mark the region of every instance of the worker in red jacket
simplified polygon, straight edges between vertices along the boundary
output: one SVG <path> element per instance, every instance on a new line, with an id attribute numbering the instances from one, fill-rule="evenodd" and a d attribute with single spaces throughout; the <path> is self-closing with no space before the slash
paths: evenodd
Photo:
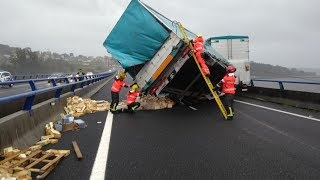
<path id="1" fill-rule="evenodd" d="M 122 87 L 129 87 L 129 85 L 124 82 L 125 76 L 126 78 L 126 73 L 124 72 L 119 72 L 119 73 L 115 78 L 115 80 L 112 86 L 111 91 L 111 96 L 112 100 L 110 106 L 110 111 L 113 113 L 118 111 L 116 109 L 119 102 L 119 92 L 121 91 Z"/>
<path id="2" fill-rule="evenodd" d="M 233 105 L 235 93 L 235 83 L 236 79 L 234 73 L 237 70 L 233 67 L 235 66 L 230 66 L 226 67 L 227 74 L 224 77 L 220 82 L 218 85 L 219 88 L 219 84 L 222 84 L 222 91 L 225 95 L 225 101 L 227 106 L 227 110 L 228 114 L 227 115 L 229 120 L 232 120 L 234 114 Z"/>
<path id="3" fill-rule="evenodd" d="M 132 87 L 130 91 L 128 91 L 127 96 L 127 98 L 126 103 L 128 107 L 128 111 L 130 112 L 134 112 L 133 111 L 140 107 L 140 103 L 138 102 L 136 102 L 137 97 L 140 96 L 140 93 L 137 91 L 139 87 L 135 82 L 131 87 Z"/>
<path id="4" fill-rule="evenodd" d="M 202 54 L 204 53 L 204 42 L 203 38 L 201 34 L 198 34 L 196 38 L 192 40 L 193 45 L 194 49 L 194 53 L 196 57 L 196 58 L 200 65 L 202 70 L 206 76 L 209 76 L 210 75 L 210 71 L 204 60 L 201 55 Z"/>

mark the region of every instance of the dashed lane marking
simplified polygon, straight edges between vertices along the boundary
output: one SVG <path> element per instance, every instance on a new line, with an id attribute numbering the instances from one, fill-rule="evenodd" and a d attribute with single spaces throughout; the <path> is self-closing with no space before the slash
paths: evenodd
<path id="1" fill-rule="evenodd" d="M 113 118 L 113 114 L 110 112 L 108 112 L 103 132 L 101 137 L 99 146 L 98 150 L 93 167 L 91 172 L 90 179 L 91 180 L 104 180 L 105 178 L 107 161 L 111 135 L 112 126 Z"/>
<path id="2" fill-rule="evenodd" d="M 240 103 L 249 105 L 265 109 L 273 111 L 282 113 L 294 116 L 303 118 L 315 121 L 319 121 L 320 123 L 320 119 L 315 118 L 302 115 L 289 112 L 280 110 L 267 107 L 259 105 L 246 102 L 238 100 L 235 100 L 235 101 Z"/>

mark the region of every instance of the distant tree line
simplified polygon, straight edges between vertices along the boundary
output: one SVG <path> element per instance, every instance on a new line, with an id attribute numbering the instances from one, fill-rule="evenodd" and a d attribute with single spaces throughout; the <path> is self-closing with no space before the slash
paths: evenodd
<path id="1" fill-rule="evenodd" d="M 9 71 L 13 74 L 49 74 L 55 72 L 73 73 L 77 72 L 80 68 L 86 72 L 92 72 L 97 73 L 106 71 L 110 68 L 109 65 L 118 66 L 117 62 L 110 57 L 109 59 L 101 57 L 97 58 L 90 57 L 90 58 L 80 55 L 74 58 L 72 53 L 70 53 L 72 57 L 72 61 L 69 55 L 64 54 L 60 55 L 56 53 L 46 52 L 32 51 L 31 48 L 15 48 L 0 44 L 0 69 L 3 70 Z"/>
<path id="2" fill-rule="evenodd" d="M 17 48 L 13 54 L 9 57 L 9 61 L 10 63 L 6 65 L 5 69 L 8 70 L 14 74 L 23 74 L 42 73 L 63 72 L 72 72 L 76 70 L 76 67 L 69 63 L 61 59 L 54 59 L 49 58 L 45 60 L 37 55 L 36 53 L 31 51 L 31 49 L 27 48 L 23 49 Z"/>
<path id="3" fill-rule="evenodd" d="M 299 70 L 295 68 L 288 68 L 276 65 L 276 66 L 268 64 L 259 63 L 253 62 L 251 62 L 251 76 L 262 77 L 289 77 L 300 76 L 298 77 L 305 76 L 316 76 L 316 73 L 314 72 L 305 72 L 301 70 Z"/>
<path id="4" fill-rule="evenodd" d="M 0 70 L 5 70 L 9 71 L 13 74 L 26 74 L 24 75 L 33 74 L 49 74 L 55 72 L 76 73 L 80 67 L 86 72 L 92 72 L 97 73 L 107 71 L 110 67 L 108 66 L 119 66 L 118 62 L 110 57 L 87 57 L 82 55 L 74 56 L 73 53 L 67 54 L 66 53 L 62 54 L 47 52 L 32 51 L 31 48 L 18 48 L 12 47 L 5 45 L 0 44 Z M 251 62 L 251 76 L 262 77 L 279 77 L 302 76 L 316 76 L 316 73 L 312 72 L 305 72 L 301 70 L 294 68 L 289 68 L 267 64 Z"/>

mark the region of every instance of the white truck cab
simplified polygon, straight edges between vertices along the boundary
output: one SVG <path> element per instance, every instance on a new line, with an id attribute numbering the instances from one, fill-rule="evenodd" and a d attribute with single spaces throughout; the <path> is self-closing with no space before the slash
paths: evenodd
<path id="1" fill-rule="evenodd" d="M 206 42 L 210 44 L 215 50 L 232 64 L 236 69 L 235 76 L 236 74 L 237 78 L 236 84 L 240 86 L 243 90 L 245 90 L 247 85 L 249 85 L 251 80 L 250 75 L 250 71 L 249 50 L 249 37 L 247 36 L 219 36 L 217 37 L 212 37 L 206 40 Z"/>

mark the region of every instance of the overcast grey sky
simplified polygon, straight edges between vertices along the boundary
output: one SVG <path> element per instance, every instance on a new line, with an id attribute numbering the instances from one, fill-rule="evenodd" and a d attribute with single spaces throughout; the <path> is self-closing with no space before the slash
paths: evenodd
<path id="1" fill-rule="evenodd" d="M 320 0 L 200 0 L 194 1 L 178 0 L 144 0 L 144 2 L 171 19 L 182 22 L 184 26 L 196 33 L 202 33 L 205 37 L 225 35 L 248 35 L 250 39 L 250 60 L 258 62 L 267 63 L 289 67 L 320 67 L 320 19 Z M 0 43 L 18 47 L 30 47 L 34 50 L 72 53 L 90 56 L 103 56 L 108 54 L 102 44 L 128 4 L 131 0 L 0 0 Z"/>

